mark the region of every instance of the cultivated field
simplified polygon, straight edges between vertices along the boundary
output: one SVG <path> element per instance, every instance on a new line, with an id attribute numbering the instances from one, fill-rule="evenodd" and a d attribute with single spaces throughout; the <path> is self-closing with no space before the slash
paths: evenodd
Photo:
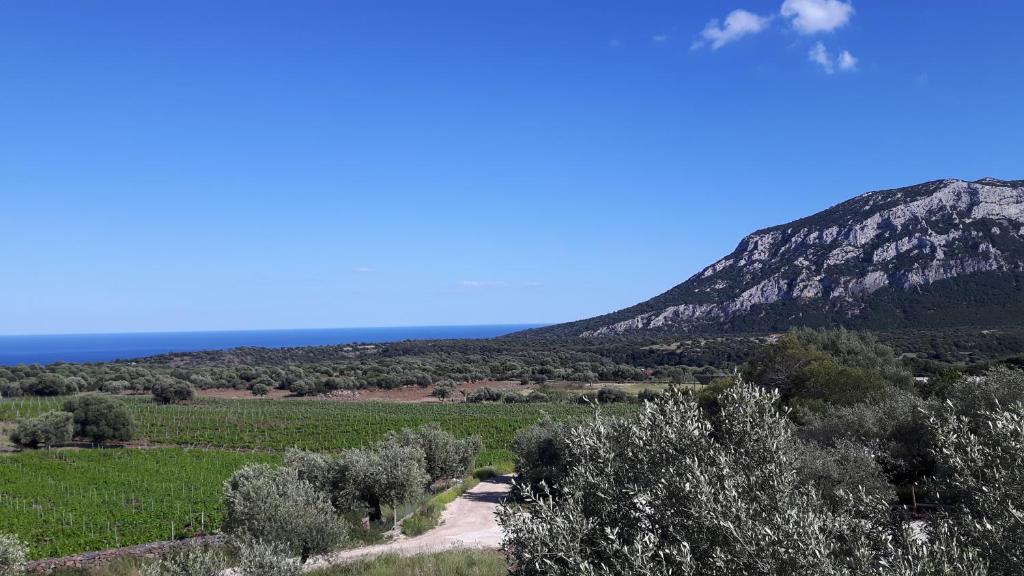
<path id="1" fill-rule="evenodd" d="M 511 461 L 510 444 L 517 430 L 530 425 L 546 414 L 558 419 L 585 417 L 593 410 L 587 406 L 564 404 L 338 402 L 319 400 L 250 400 L 200 399 L 186 405 L 156 405 L 147 397 L 122 397 L 136 423 L 137 433 L 131 447 L 102 449 L 65 449 L 0 455 L 0 524 L 30 541 L 32 558 L 40 558 L 190 535 L 219 527 L 221 484 L 236 469 L 250 461 L 280 461 L 283 448 L 296 447 L 324 452 L 373 444 L 390 431 L 435 422 L 457 436 L 481 435 L 487 448 L 477 461 L 480 466 Z M 18 398 L 0 400 L 0 423 L 61 408 L 63 398 Z M 626 404 L 602 407 L 605 413 L 620 413 L 633 409 Z"/>

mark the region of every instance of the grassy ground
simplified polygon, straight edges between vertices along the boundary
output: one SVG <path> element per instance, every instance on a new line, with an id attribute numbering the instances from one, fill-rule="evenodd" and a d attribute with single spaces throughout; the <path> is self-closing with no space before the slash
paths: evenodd
<path id="1" fill-rule="evenodd" d="M 483 551 L 447 551 L 446 552 L 435 554 L 410 557 L 387 556 L 312 573 L 318 576 L 502 576 L 508 573 L 504 557 L 499 552 Z"/>
<path id="2" fill-rule="evenodd" d="M 507 572 L 505 560 L 500 553 L 492 551 L 478 551 L 466 550 L 411 557 L 385 556 L 344 566 L 336 567 L 311 573 L 315 576 L 504 576 Z M 143 562 L 132 559 L 115 560 L 109 564 L 88 569 L 67 569 L 51 572 L 49 576 L 139 576 Z"/>

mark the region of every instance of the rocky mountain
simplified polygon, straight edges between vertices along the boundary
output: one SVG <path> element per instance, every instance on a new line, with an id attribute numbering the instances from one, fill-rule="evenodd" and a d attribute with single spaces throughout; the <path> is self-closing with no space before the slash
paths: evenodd
<path id="1" fill-rule="evenodd" d="M 627 309 L 594 318 L 526 332 L 538 336 L 598 336 L 665 333 L 763 332 L 781 330 L 796 325 L 884 329 L 1018 324 L 1024 319 L 1024 180 L 1008 181 L 986 178 L 978 181 L 940 180 L 903 188 L 869 192 L 813 215 L 789 223 L 760 230 L 744 238 L 732 253 L 661 295 Z"/>

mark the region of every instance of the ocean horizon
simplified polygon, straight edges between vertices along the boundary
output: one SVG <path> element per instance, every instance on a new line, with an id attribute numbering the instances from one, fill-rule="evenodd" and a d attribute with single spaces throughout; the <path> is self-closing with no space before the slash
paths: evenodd
<path id="1" fill-rule="evenodd" d="M 490 325 L 470 325 L 304 329 L 204 331 L 30 335 L 0 335 L 0 365 L 37 364 L 51 364 L 57 362 L 89 363 L 133 359 L 173 352 L 189 352 L 247 347 L 281 348 L 307 346 L 321 346 L 354 343 L 378 343 L 408 340 L 493 338 L 544 324 L 494 324 Z"/>

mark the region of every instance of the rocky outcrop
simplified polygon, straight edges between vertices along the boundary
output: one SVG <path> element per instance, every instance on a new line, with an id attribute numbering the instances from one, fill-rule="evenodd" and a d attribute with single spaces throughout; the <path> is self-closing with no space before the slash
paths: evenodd
<path id="1" fill-rule="evenodd" d="M 1024 266 L 1024 181 L 1004 181 L 988 178 L 976 181 L 942 180 L 905 188 L 867 193 L 807 218 L 756 232 L 742 239 L 735 251 L 665 294 L 630 309 L 579 324 L 578 336 L 599 336 L 659 329 L 692 330 L 708 324 L 725 322 L 778 303 L 813 304 L 816 309 L 847 316 L 859 315 L 866 298 L 883 289 L 911 290 L 949 279 L 988 272 L 1020 271 Z"/>

